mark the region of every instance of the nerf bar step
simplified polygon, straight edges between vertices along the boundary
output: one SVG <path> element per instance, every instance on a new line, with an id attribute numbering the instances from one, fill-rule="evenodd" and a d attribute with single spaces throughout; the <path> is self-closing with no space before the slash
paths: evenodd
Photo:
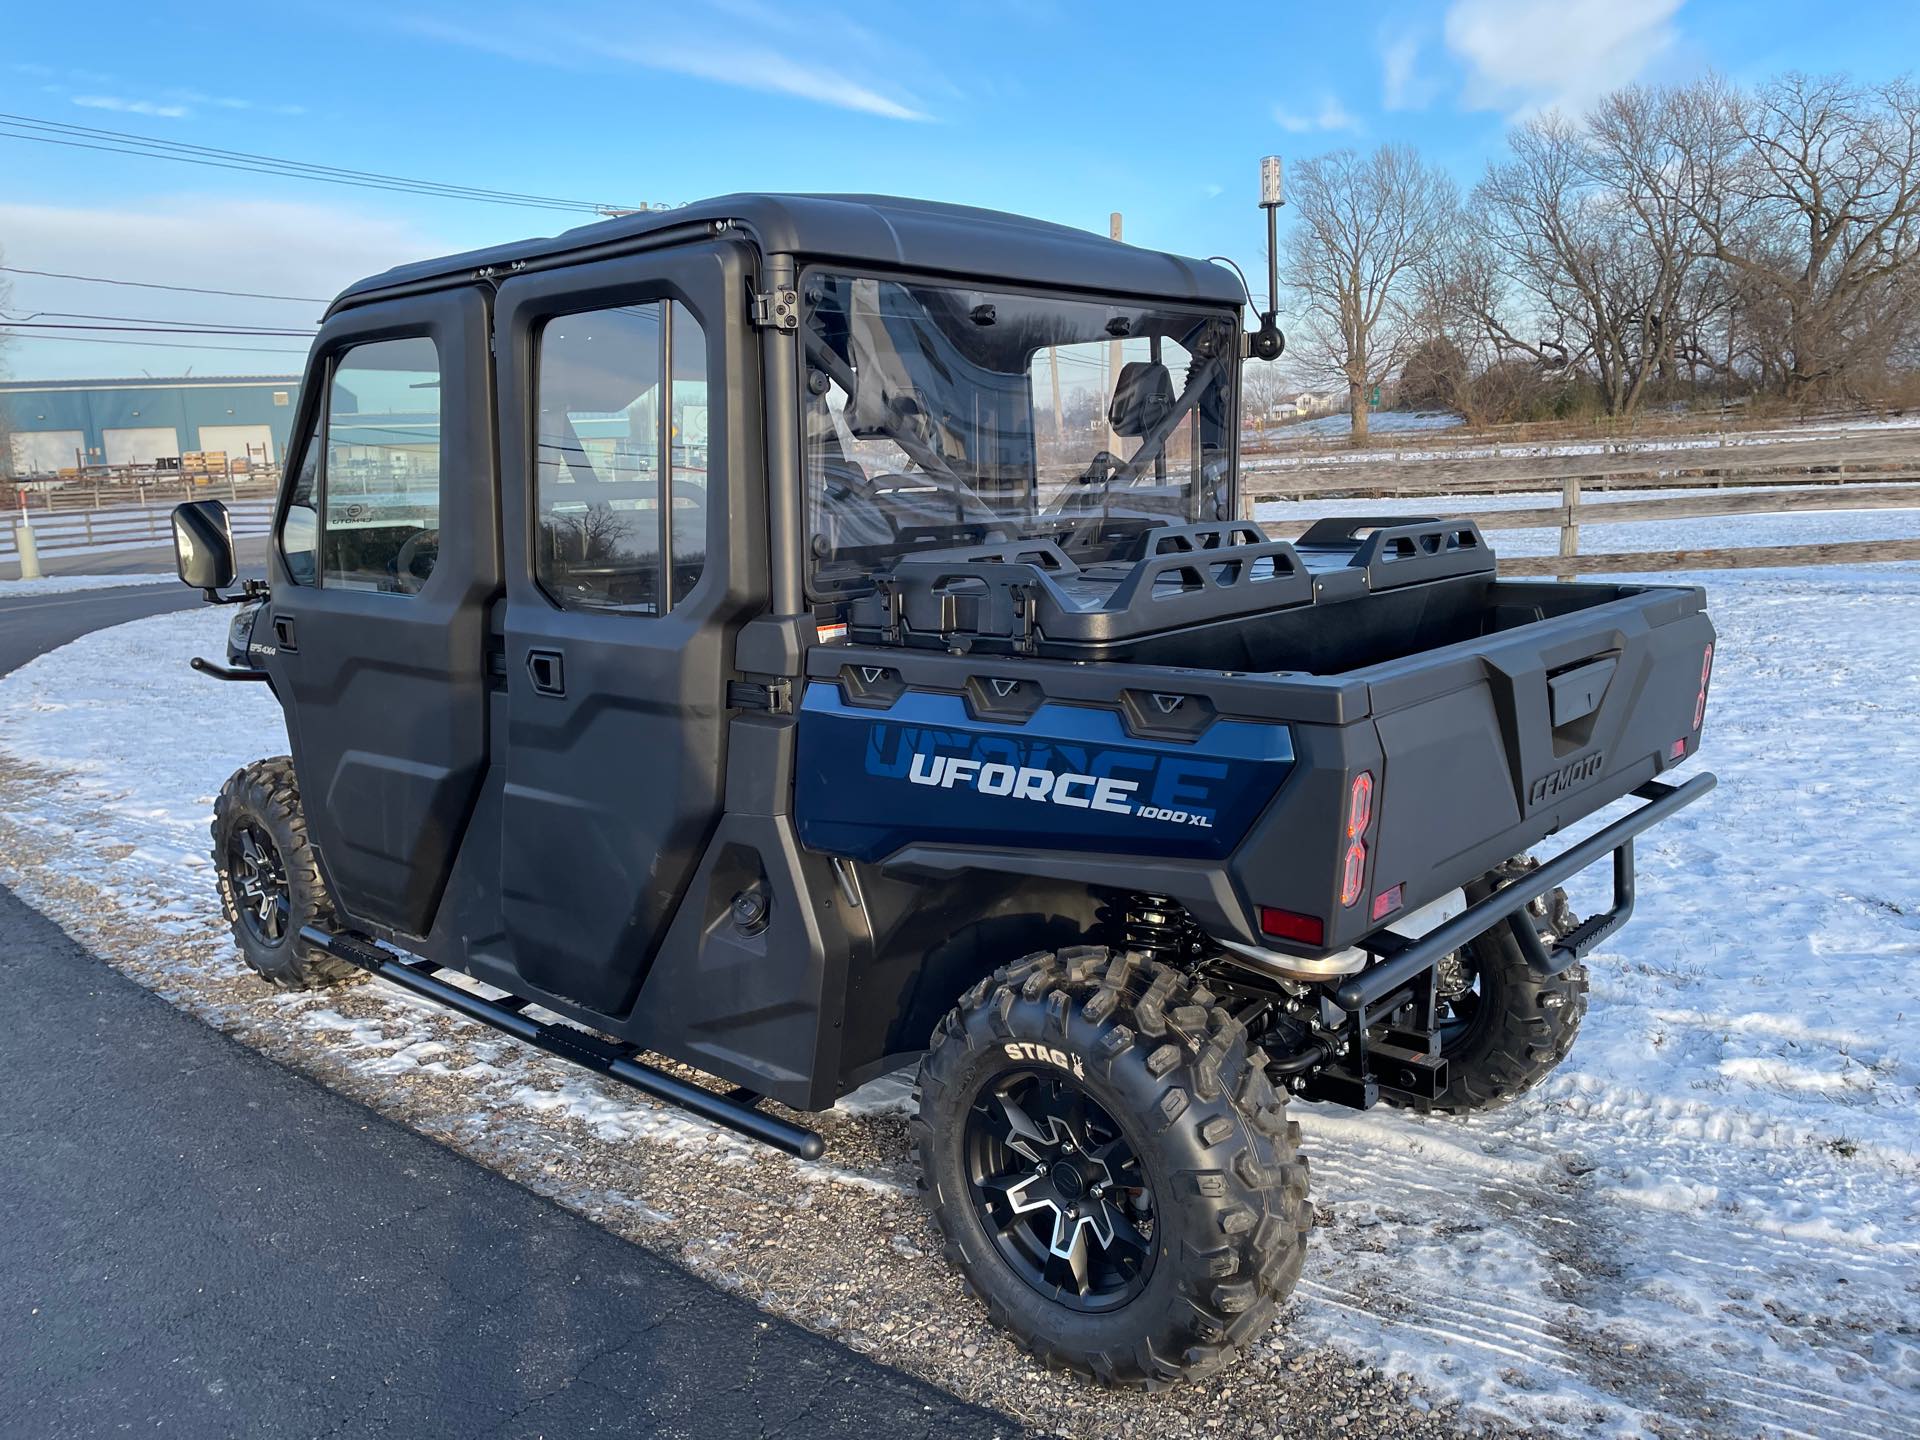
<path id="1" fill-rule="evenodd" d="M 1615 907 L 1587 922 L 1548 952 L 1530 925 L 1513 927 L 1531 966 L 1546 973 L 1558 973 L 1579 958 L 1585 950 L 1617 929 L 1631 911 L 1634 896 L 1632 838 L 1709 792 L 1718 781 L 1712 773 L 1704 773 L 1678 785 L 1651 779 L 1632 793 L 1648 803 L 1534 869 L 1384 960 L 1343 983 L 1335 994 L 1339 1004 L 1350 1012 L 1369 1006 L 1437 964 L 1446 955 L 1518 913 L 1532 901 L 1610 853 L 1614 857 Z"/>
<path id="2" fill-rule="evenodd" d="M 819 1133 L 763 1113 L 738 1099 L 717 1094 L 639 1061 L 635 1049 L 568 1026 L 543 1023 L 519 1013 L 529 1002 L 513 996 L 493 1001 L 437 978 L 438 967 L 424 961 L 413 962 L 354 937 L 305 926 L 300 931 L 301 940 L 423 997 L 556 1056 L 626 1084 L 660 1100 L 804 1160 L 820 1159 L 825 1143 Z"/>

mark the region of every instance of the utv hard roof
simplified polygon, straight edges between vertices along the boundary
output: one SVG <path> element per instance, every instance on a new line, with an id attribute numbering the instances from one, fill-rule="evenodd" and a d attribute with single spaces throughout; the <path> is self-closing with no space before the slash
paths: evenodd
<path id="1" fill-rule="evenodd" d="M 396 267 L 348 287 L 334 305 L 355 303 L 399 287 L 458 280 L 479 269 L 603 252 L 660 232 L 706 227 L 729 220 L 754 237 L 762 252 L 944 274 L 1190 302 L 1244 304 L 1248 299 L 1238 278 L 1223 266 L 1131 246 L 1067 226 L 985 209 L 887 196 L 806 194 L 736 194 L 705 200 L 675 209 L 641 212 L 571 229 L 556 236 L 521 241 Z"/>

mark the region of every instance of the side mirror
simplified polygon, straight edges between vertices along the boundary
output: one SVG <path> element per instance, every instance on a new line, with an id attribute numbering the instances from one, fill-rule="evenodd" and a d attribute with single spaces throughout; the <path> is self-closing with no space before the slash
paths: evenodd
<path id="1" fill-rule="evenodd" d="M 185 502 L 171 512 L 177 571 L 182 582 L 206 592 L 210 598 L 234 581 L 237 565 L 229 515 L 224 503 L 217 500 Z"/>

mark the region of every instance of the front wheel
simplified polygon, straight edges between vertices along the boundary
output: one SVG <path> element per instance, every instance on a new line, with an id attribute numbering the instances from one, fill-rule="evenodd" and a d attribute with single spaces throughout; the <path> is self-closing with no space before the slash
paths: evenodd
<path id="1" fill-rule="evenodd" d="M 1099 947 L 1032 955 L 984 979 L 943 1021 L 920 1068 L 918 1113 L 913 1129 L 924 1197 L 945 1238 L 945 1250 L 996 1321 L 1044 1363 L 1113 1384 L 1148 1388 L 1215 1369 L 1262 1333 L 1299 1276 L 1310 1222 L 1307 1163 L 1297 1155 L 1298 1135 L 1265 1073 L 1266 1059 L 1209 993 L 1164 966 Z"/>
<path id="2" fill-rule="evenodd" d="M 254 762 L 230 777 L 217 796 L 212 827 L 212 854 L 223 910 L 244 961 L 261 976 L 282 990 L 317 988 L 350 977 L 354 967 L 299 940 L 299 930 L 309 923 L 331 928 L 335 916 L 307 833 L 291 759 L 279 757 Z"/>

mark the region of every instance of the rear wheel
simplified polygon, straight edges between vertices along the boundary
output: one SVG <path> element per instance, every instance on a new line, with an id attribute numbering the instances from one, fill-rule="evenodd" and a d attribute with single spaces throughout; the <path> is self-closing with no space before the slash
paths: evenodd
<path id="1" fill-rule="evenodd" d="M 279 757 L 255 762 L 230 776 L 217 798 L 212 826 L 212 853 L 223 909 L 242 957 L 261 976 L 282 989 L 317 988 L 352 976 L 355 967 L 311 947 L 297 937 L 304 925 L 333 926 L 334 912 L 307 836 L 291 759 Z"/>
<path id="2" fill-rule="evenodd" d="M 994 1319 L 1042 1362 L 1118 1385 L 1149 1387 L 1214 1370 L 1261 1333 L 1299 1276 L 1311 1214 L 1297 1136 L 1242 1025 L 1177 972 L 1132 955 L 1087 948 L 1029 956 L 981 982 L 942 1023 L 922 1064 L 914 1135 L 924 1196 L 946 1240 L 945 1250 Z"/>
<path id="3" fill-rule="evenodd" d="M 1461 1114 L 1499 1107 L 1540 1083 L 1569 1054 L 1587 1007 L 1588 975 L 1580 962 L 1555 976 L 1540 976 L 1528 963 L 1508 923 L 1502 923 L 1442 960 L 1439 967 L 1438 1040 L 1449 1070 L 1447 1087 L 1429 1103 L 1382 1092 L 1388 1103 Z M 1574 929 L 1577 922 L 1562 890 L 1555 888 L 1517 916 L 1512 923 L 1531 923 L 1549 944 Z M 1472 904 L 1536 866 L 1532 860 L 1515 860 L 1466 887 L 1466 899 Z"/>

